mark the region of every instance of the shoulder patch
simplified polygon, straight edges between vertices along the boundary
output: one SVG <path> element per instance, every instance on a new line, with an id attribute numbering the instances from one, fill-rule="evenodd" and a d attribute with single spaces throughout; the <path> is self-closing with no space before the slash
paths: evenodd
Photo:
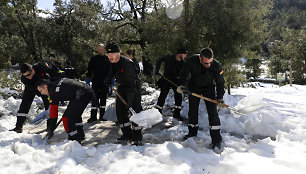
<path id="1" fill-rule="evenodd" d="M 220 73 L 220 75 L 222 75 L 224 71 L 222 70 Z"/>
<path id="2" fill-rule="evenodd" d="M 45 63 L 46 66 L 49 67 L 48 63 Z"/>

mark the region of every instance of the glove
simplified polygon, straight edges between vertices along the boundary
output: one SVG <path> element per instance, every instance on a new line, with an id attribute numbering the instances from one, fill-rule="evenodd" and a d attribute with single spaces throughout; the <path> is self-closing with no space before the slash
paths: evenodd
<path id="1" fill-rule="evenodd" d="M 177 92 L 181 94 L 183 93 L 187 93 L 188 92 L 186 87 L 185 87 L 181 85 L 182 86 L 178 86 L 177 88 Z"/>
<path id="2" fill-rule="evenodd" d="M 86 79 L 86 83 L 89 87 L 90 85 L 90 79 L 91 81 L 90 77 L 87 77 Z"/>
<path id="3" fill-rule="evenodd" d="M 128 113 L 129 117 L 135 115 L 136 115 L 136 113 L 132 107 L 129 107 L 128 109 Z"/>
<path id="4" fill-rule="evenodd" d="M 218 107 L 223 108 L 225 107 L 225 104 L 223 99 L 219 99 L 217 100 L 218 104 L 217 103 Z"/>
<path id="5" fill-rule="evenodd" d="M 54 132 L 52 131 L 48 131 L 47 135 L 46 136 L 49 140 L 52 136 L 53 138 Z"/>

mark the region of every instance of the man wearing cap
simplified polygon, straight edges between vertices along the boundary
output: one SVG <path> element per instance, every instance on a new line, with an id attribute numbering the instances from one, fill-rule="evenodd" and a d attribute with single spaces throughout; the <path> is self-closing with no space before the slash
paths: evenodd
<path id="1" fill-rule="evenodd" d="M 141 127 L 134 123 L 130 122 L 128 115 L 129 115 L 129 108 L 134 108 L 135 112 L 139 112 L 141 107 L 139 102 L 137 102 L 138 95 L 141 95 L 137 90 L 137 81 L 139 81 L 136 71 L 135 66 L 132 60 L 120 54 L 120 50 L 118 46 L 115 42 L 111 42 L 107 44 L 106 49 L 109 60 L 111 63 L 110 70 L 106 82 L 106 83 L 110 85 L 112 77 L 116 77 L 116 82 L 118 85 L 118 92 L 121 96 L 127 103 L 127 107 L 120 99 L 117 95 L 116 102 L 116 112 L 118 121 L 123 135 L 116 140 L 130 141 L 136 145 L 141 145 L 142 137 L 142 127 Z"/>
<path id="2" fill-rule="evenodd" d="M 110 64 L 108 58 L 105 54 L 105 49 L 103 44 L 98 44 L 97 50 L 98 54 L 91 58 L 88 64 L 87 75 L 86 81 L 87 85 L 90 85 L 90 80 L 92 83 L 92 87 L 99 102 L 100 115 L 99 120 L 102 121 L 106 121 L 103 118 L 105 112 L 107 95 L 108 91 L 108 86 L 104 84 L 105 79 L 108 73 Z M 97 120 L 96 114 L 92 113 L 91 115 L 95 117 L 90 117 L 86 122 L 90 123 Z M 98 107 L 95 111 L 93 108 L 92 112 L 98 112 Z"/>
<path id="3" fill-rule="evenodd" d="M 179 119 L 177 120 L 182 120 L 182 118 L 180 114 L 180 112 L 182 108 L 182 95 L 176 91 L 177 87 L 172 84 L 164 78 L 170 79 L 169 80 L 177 85 L 178 81 L 179 73 L 182 69 L 185 61 L 184 61 L 187 55 L 187 50 L 184 48 L 179 48 L 177 51 L 176 55 L 169 55 L 161 58 L 157 61 L 156 65 L 155 74 L 158 76 L 163 76 L 156 82 L 158 86 L 161 90 L 160 95 L 158 99 L 158 101 L 155 107 L 162 113 L 163 106 L 165 102 L 165 100 L 169 92 L 170 88 L 173 90 L 174 94 L 175 103 L 173 117 Z M 163 75 L 160 74 L 160 68 L 162 63 L 164 63 L 164 70 Z"/>
<path id="4" fill-rule="evenodd" d="M 49 102 L 48 101 L 47 96 L 41 95 L 35 86 L 36 82 L 42 79 L 50 79 L 49 75 L 52 70 L 51 69 L 48 65 L 47 63 L 37 63 L 33 65 L 26 63 L 24 63 L 20 65 L 20 70 L 22 75 L 21 77 L 21 81 L 25 86 L 25 88 L 23 92 L 22 99 L 19 109 L 17 112 L 17 120 L 15 128 L 10 131 L 16 131 L 14 132 L 21 133 L 22 131 L 23 125 L 26 119 L 26 117 L 31 107 L 31 105 L 36 95 L 41 97 L 43 101 L 45 110 L 48 110 L 49 106 Z M 52 77 L 57 78 L 57 74 L 56 77 Z"/>
<path id="5" fill-rule="evenodd" d="M 49 68 L 51 68 L 50 75 L 51 81 L 55 81 L 59 78 L 63 78 L 65 76 L 64 73 L 62 66 L 61 68 L 61 63 L 57 61 L 56 62 L 55 55 L 56 54 L 51 54 L 49 55 L 49 59 L 50 61 L 48 63 Z"/>
<path id="6" fill-rule="evenodd" d="M 180 74 L 180 80 L 179 84 L 184 85 L 189 74 L 190 74 L 190 79 L 188 82 L 188 88 L 190 92 L 198 94 L 214 100 L 217 100 L 221 107 L 222 107 L 224 91 L 224 84 L 223 71 L 221 66 L 219 62 L 213 58 L 213 51 L 209 48 L 205 48 L 201 50 L 200 55 L 194 55 L 188 58 L 184 67 Z M 216 147 L 220 149 L 222 138 L 220 133 L 220 129 L 221 125 L 217 110 L 217 105 L 214 103 L 205 100 L 206 107 L 208 115 L 208 119 L 210 128 L 210 134 L 212 141 L 211 147 L 214 148 Z M 198 110 L 200 98 L 194 96 L 189 94 L 189 109 L 188 116 L 189 120 L 188 127 L 189 133 L 183 138 L 186 139 L 192 137 L 197 136 L 198 127 Z M 178 92 L 184 92 L 184 87 L 179 85 Z"/>

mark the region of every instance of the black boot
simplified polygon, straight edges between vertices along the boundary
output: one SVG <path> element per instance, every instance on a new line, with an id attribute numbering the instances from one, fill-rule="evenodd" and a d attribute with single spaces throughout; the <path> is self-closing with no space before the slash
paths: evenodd
<path id="1" fill-rule="evenodd" d="M 138 124 L 133 123 L 133 139 L 134 143 L 133 144 L 137 146 L 139 146 L 143 145 L 142 142 L 142 137 L 143 139 L 142 132 L 142 127 L 137 125 Z"/>
<path id="2" fill-rule="evenodd" d="M 210 128 L 210 134 L 212 141 L 211 145 L 210 146 L 213 150 L 216 146 L 219 150 L 221 147 L 222 137 L 220 133 L 220 129 L 215 130 L 211 130 Z"/>
<path id="3" fill-rule="evenodd" d="M 132 142 L 133 138 L 133 131 L 131 127 L 131 125 L 126 126 L 122 127 L 121 128 L 121 132 L 122 130 L 123 135 L 117 138 L 118 141 L 129 141 L 131 140 Z M 122 125 L 121 123 L 120 127 L 121 125 Z"/>
<path id="4" fill-rule="evenodd" d="M 22 133 L 22 128 L 24 123 L 26 119 L 26 117 L 22 116 L 17 116 L 17 120 L 15 128 L 9 131 L 14 131 L 18 133 Z"/>
<path id="5" fill-rule="evenodd" d="M 184 140 L 188 139 L 188 138 L 197 136 L 198 126 L 199 125 L 193 125 L 189 124 L 188 128 L 189 132 L 188 134 L 184 136 Z"/>
<path id="6" fill-rule="evenodd" d="M 97 109 L 91 109 L 91 116 L 87 121 L 87 123 L 89 123 L 93 122 L 97 120 Z"/>
<path id="7" fill-rule="evenodd" d="M 103 118 L 103 117 L 105 113 L 105 108 L 101 108 L 100 111 L 100 115 L 99 120 L 102 121 L 107 121 L 107 120 Z"/>
<path id="8" fill-rule="evenodd" d="M 85 135 L 83 129 L 77 129 L 79 130 L 72 131 L 69 133 L 68 134 L 68 140 L 72 140 L 71 141 L 75 140 L 79 142 L 81 145 L 81 142 L 85 139 Z"/>
<path id="9" fill-rule="evenodd" d="M 183 117 L 181 117 L 180 113 L 181 109 L 177 108 L 174 109 L 173 118 L 179 119 L 177 120 L 182 121 L 183 121 Z"/>

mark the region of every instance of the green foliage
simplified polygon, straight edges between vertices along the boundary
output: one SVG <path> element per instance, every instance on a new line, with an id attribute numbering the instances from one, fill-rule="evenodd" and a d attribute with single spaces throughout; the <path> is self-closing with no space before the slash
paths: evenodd
<path id="1" fill-rule="evenodd" d="M 14 71 L 6 70 L 1 70 L 0 73 L 0 88 L 7 88 L 13 90 L 21 91 L 22 89 L 22 87 L 20 81 L 20 73 Z"/>

